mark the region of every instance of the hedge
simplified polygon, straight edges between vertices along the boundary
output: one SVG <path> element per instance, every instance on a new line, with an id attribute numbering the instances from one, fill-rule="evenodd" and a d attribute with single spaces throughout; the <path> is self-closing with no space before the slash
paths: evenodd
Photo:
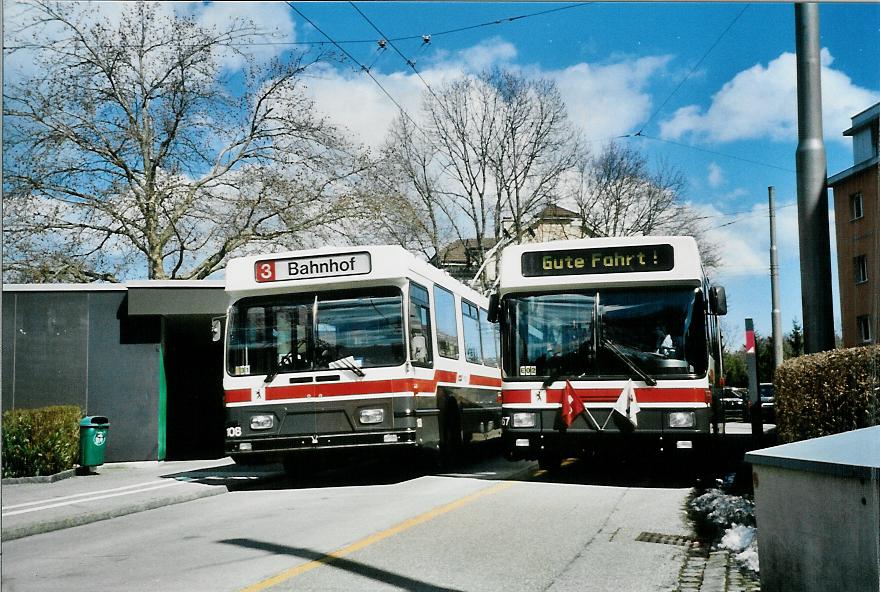
<path id="1" fill-rule="evenodd" d="M 880 344 L 862 347 L 843 349 L 798 357 L 788 360 L 777 369 L 774 377 L 777 424 L 780 439 L 787 442 L 829 435 L 880 424 Z"/>
<path id="2" fill-rule="evenodd" d="M 51 475 L 74 467 L 78 454 L 79 422 L 82 416 L 81 408 L 75 406 L 51 406 L 35 409 L 14 409 L 3 413 L 2 418 L 3 441 L 2 460 L 2 477 L 23 477 Z"/>

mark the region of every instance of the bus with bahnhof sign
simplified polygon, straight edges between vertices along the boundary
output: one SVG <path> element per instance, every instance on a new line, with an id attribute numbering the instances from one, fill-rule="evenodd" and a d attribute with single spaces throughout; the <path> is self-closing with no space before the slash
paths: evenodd
<path id="1" fill-rule="evenodd" d="M 607 447 L 649 446 L 659 450 L 689 450 L 707 445 L 710 435 L 723 429 L 718 403 L 721 391 L 721 342 L 718 316 L 727 313 L 724 288 L 710 286 L 703 270 L 696 241 L 692 237 L 668 236 L 587 239 L 509 246 L 501 254 L 497 292 L 490 298 L 490 316 L 501 328 L 503 447 L 510 459 L 537 459 L 542 468 L 554 469 L 565 456 L 591 453 Z"/>
<path id="2" fill-rule="evenodd" d="M 228 262 L 225 285 L 230 301 L 226 318 L 224 370 L 226 453 L 240 463 L 280 460 L 290 472 L 309 462 L 305 453 L 317 451 L 388 448 L 421 449 L 442 457 L 456 455 L 466 441 L 499 437 L 501 413 L 497 326 L 487 321 L 487 298 L 396 245 L 331 248 L 240 257 Z"/>

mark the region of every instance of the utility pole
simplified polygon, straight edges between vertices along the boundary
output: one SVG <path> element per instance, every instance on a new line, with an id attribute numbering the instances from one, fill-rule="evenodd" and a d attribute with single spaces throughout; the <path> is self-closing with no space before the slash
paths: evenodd
<path id="1" fill-rule="evenodd" d="M 834 348 L 833 305 L 830 287 L 831 279 L 826 157 L 823 139 L 821 103 L 821 85 L 818 7 L 817 3 L 797 3 L 795 7 L 798 119 L 798 143 L 796 155 L 800 263 L 805 353 L 816 353 Z"/>
<path id="2" fill-rule="evenodd" d="M 779 274 L 776 235 L 775 204 L 775 187 L 769 186 L 768 191 L 770 226 L 770 269 L 772 309 L 771 313 L 772 327 L 772 334 L 774 357 L 774 367 L 778 368 L 783 362 L 783 340 L 781 322 L 781 315 L 779 303 Z"/>

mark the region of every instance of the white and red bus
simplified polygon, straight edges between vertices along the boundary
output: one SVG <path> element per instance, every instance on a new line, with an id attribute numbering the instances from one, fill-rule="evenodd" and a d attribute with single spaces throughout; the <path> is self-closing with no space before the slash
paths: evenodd
<path id="1" fill-rule="evenodd" d="M 555 468 L 562 458 L 608 447 L 619 449 L 641 444 L 667 450 L 701 448 L 719 428 L 718 404 L 721 388 L 721 345 L 718 316 L 727 313 L 723 288 L 710 287 L 703 271 L 696 242 L 691 237 L 649 236 L 625 238 L 600 238 L 510 246 L 501 253 L 498 290 L 491 298 L 490 313 L 501 326 L 503 429 L 505 455 L 512 459 L 537 459 L 543 468 Z"/>
<path id="2" fill-rule="evenodd" d="M 501 436 L 500 372 L 498 368 L 497 327 L 487 321 L 487 299 L 438 269 L 396 246 L 328 248 L 231 259 L 226 272 L 226 287 L 230 300 L 226 323 L 225 374 L 226 452 L 239 462 L 281 460 L 292 471 L 305 451 L 363 448 L 420 448 L 453 454 L 468 440 Z"/>

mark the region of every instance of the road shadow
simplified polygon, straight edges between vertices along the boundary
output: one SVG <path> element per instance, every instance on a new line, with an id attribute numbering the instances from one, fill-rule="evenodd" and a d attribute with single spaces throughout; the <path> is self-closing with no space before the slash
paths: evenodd
<path id="1" fill-rule="evenodd" d="M 322 565 L 361 576 L 377 582 L 391 585 L 401 590 L 416 592 L 428 591 L 443 592 L 462 592 L 458 590 L 436 585 L 345 558 L 337 554 L 326 554 L 311 549 L 287 546 L 244 538 L 220 540 L 221 543 L 271 553 L 277 555 L 285 555 L 299 558 L 316 563 L 315 567 Z"/>
<path id="2" fill-rule="evenodd" d="M 231 484 L 238 489 L 255 490 L 270 490 L 392 485 L 427 476 L 495 480 L 504 478 L 507 461 L 501 458 L 500 442 L 490 441 L 470 443 L 459 458 L 440 466 L 430 454 L 421 454 L 414 450 L 359 451 L 337 454 L 304 454 L 285 471 L 281 464 L 241 466 L 233 465 L 222 467 L 223 473 L 210 469 L 174 474 L 166 477 L 222 484 Z"/>
<path id="3" fill-rule="evenodd" d="M 712 482 L 723 472 L 716 468 L 697 467 L 686 460 L 675 460 L 659 455 L 640 456 L 630 455 L 603 455 L 589 457 L 567 459 L 559 469 L 554 471 L 538 471 L 528 480 L 542 482 L 581 485 L 645 488 L 685 488 L 700 487 Z"/>
<path id="4" fill-rule="evenodd" d="M 284 470 L 280 464 L 240 465 L 230 462 L 229 464 L 161 475 L 160 478 L 208 485 L 225 487 L 230 490 L 244 489 L 262 482 L 267 482 L 284 477 Z"/>

